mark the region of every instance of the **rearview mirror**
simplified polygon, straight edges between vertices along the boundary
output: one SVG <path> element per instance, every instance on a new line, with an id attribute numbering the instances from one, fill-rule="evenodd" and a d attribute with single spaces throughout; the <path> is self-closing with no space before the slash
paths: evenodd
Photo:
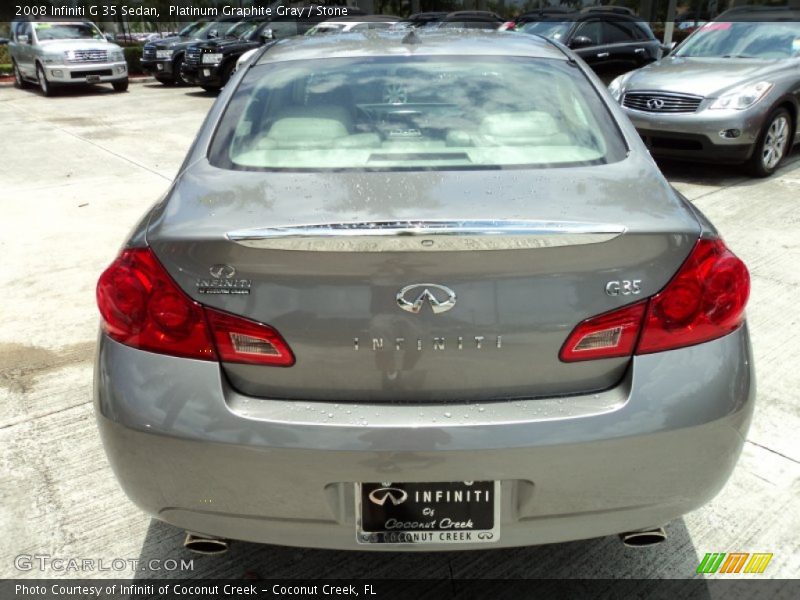
<path id="1" fill-rule="evenodd" d="M 595 45 L 595 42 L 590 38 L 586 36 L 577 36 L 571 40 L 569 44 L 569 48 L 576 49 L 583 48 Z"/>
<path id="2" fill-rule="evenodd" d="M 30 43 L 30 39 L 28 35 L 23 34 L 17 36 L 17 42 L 21 44 L 26 44 Z"/>
<path id="3" fill-rule="evenodd" d="M 274 34 L 272 29 L 268 28 L 263 30 L 260 36 L 263 43 L 270 41 L 274 39 Z"/>
<path id="4" fill-rule="evenodd" d="M 663 55 L 666 56 L 672 52 L 675 48 L 677 46 L 677 42 L 674 41 L 670 43 L 662 45 Z"/>
<path id="5" fill-rule="evenodd" d="M 105 33 L 104 36 L 104 37 L 108 42 L 112 42 L 114 41 L 114 37 L 113 35 L 109 33 Z"/>
<path id="6" fill-rule="evenodd" d="M 210 30 L 207 36 L 208 39 L 213 39 L 218 37 L 218 30 Z"/>

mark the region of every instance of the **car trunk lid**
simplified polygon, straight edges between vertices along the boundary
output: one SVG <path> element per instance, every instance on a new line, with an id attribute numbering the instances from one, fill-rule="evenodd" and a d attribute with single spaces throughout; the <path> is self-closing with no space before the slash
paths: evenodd
<path id="1" fill-rule="evenodd" d="M 291 346 L 297 362 L 290 368 L 224 364 L 227 377 L 242 392 L 261 397 L 349 402 L 489 401 L 499 399 L 576 394 L 608 388 L 618 382 L 630 362 L 627 357 L 563 364 L 557 354 L 570 332 L 579 321 L 656 293 L 679 267 L 700 234 L 697 221 L 646 160 L 636 166 L 630 158 L 620 164 L 589 168 L 509 171 L 346 173 L 230 173 L 199 163 L 179 178 L 169 200 L 155 212 L 146 238 L 179 286 L 198 302 L 274 326 Z M 636 281 L 640 294 L 608 295 L 607 283 Z"/>

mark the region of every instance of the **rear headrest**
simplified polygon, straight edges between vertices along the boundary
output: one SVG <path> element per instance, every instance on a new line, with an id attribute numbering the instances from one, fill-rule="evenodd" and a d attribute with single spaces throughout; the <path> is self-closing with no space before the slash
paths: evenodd
<path id="1" fill-rule="evenodd" d="M 270 139 L 292 141 L 327 140 L 349 135 L 350 116 L 346 109 L 337 106 L 317 107 L 312 108 L 300 106 L 291 108 L 281 112 L 279 117 L 270 128 L 267 135 Z"/>
<path id="2" fill-rule="evenodd" d="M 332 119 L 308 117 L 290 117 L 277 120 L 270 129 L 267 137 L 277 141 L 323 141 L 343 137 L 348 135 L 347 129 L 341 121 Z"/>
<path id="3" fill-rule="evenodd" d="M 538 111 L 526 111 L 524 112 L 517 112 L 499 113 L 485 117 L 481 124 L 480 130 L 482 134 L 499 137 L 512 137 L 516 138 L 552 136 L 559 133 L 557 122 L 549 113 Z"/>

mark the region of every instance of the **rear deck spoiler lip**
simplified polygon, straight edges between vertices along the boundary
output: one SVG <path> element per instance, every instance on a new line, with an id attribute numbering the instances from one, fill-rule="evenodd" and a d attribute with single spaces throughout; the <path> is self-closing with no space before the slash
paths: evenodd
<path id="1" fill-rule="evenodd" d="M 226 234 L 228 240 L 252 248 L 297 251 L 364 252 L 509 250 L 573 246 L 607 242 L 625 233 L 626 227 L 616 224 L 569 221 L 505 220 L 412 220 L 362 221 L 278 226 L 231 231 Z"/>

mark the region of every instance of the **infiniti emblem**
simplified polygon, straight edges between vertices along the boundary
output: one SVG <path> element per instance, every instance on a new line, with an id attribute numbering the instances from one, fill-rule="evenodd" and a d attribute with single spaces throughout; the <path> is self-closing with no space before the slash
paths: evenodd
<path id="1" fill-rule="evenodd" d="M 396 506 L 406 501 L 408 497 L 408 493 L 402 489 L 389 487 L 385 487 L 376 489 L 369 493 L 369 498 L 372 503 L 383 507 L 387 501 L 391 501 L 392 505 Z"/>
<path id="2" fill-rule="evenodd" d="M 652 98 L 647 100 L 646 104 L 649 109 L 654 110 L 660 110 L 664 107 L 665 103 L 664 99 L 658 98 Z"/>
<path id="3" fill-rule="evenodd" d="M 236 270 L 233 266 L 225 264 L 214 264 L 209 269 L 209 273 L 212 278 L 219 279 L 228 279 L 232 278 L 236 274 Z"/>
<path id="4" fill-rule="evenodd" d="M 443 313 L 453 308 L 456 302 L 456 295 L 454 291 L 447 287 L 442 285 L 429 283 L 407 285 L 396 294 L 396 300 L 399 307 L 404 310 L 415 314 L 419 313 L 426 302 L 430 305 L 434 314 Z"/>

